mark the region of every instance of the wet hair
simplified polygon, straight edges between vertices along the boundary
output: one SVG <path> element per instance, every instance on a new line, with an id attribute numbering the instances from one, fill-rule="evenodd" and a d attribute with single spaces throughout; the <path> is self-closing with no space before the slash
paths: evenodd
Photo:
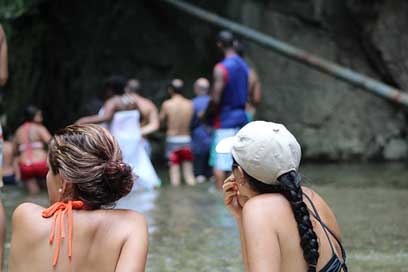
<path id="1" fill-rule="evenodd" d="M 297 225 L 304 257 L 308 265 L 308 272 L 316 272 L 316 266 L 319 258 L 318 243 L 318 239 L 310 219 L 310 214 L 308 208 L 303 200 L 303 192 L 301 187 L 302 179 L 299 173 L 291 171 L 278 177 L 278 183 L 270 185 L 262 182 L 245 173 L 248 177 L 248 183 L 252 190 L 260 194 L 271 193 L 281 193 L 288 201 L 292 209 Z M 235 159 L 233 164 L 237 165 Z"/>
<path id="2" fill-rule="evenodd" d="M 41 111 L 39 108 L 33 105 L 30 105 L 26 107 L 24 111 L 24 121 L 29 122 L 33 121 L 35 117 L 36 114 Z"/>
<path id="3" fill-rule="evenodd" d="M 56 133 L 51 140 L 49 146 L 49 153 L 48 157 L 51 170 L 55 174 L 59 174 L 64 181 L 71 183 L 73 189 L 64 196 L 65 200 L 82 200 L 88 209 L 96 209 L 102 206 L 107 207 L 111 206 L 118 200 L 129 193 L 133 185 L 134 179 L 131 167 L 122 160 L 122 153 L 117 142 L 111 134 L 105 129 L 97 125 L 70 125 Z"/>
<path id="4" fill-rule="evenodd" d="M 231 32 L 226 30 L 223 30 L 218 33 L 216 41 L 221 44 L 221 45 L 224 49 L 229 48 L 233 48 L 234 46 L 234 36 Z"/>
<path id="5" fill-rule="evenodd" d="M 112 75 L 112 76 L 108 78 L 105 82 L 104 86 L 105 91 L 111 91 L 115 94 L 120 95 L 124 93 L 124 90 L 127 83 L 127 80 L 125 76 L 121 75 Z"/>
<path id="6" fill-rule="evenodd" d="M 182 94 L 184 90 L 184 82 L 182 80 L 178 79 L 173 79 L 168 85 L 168 89 L 169 89 L 175 93 L 180 94 Z"/>

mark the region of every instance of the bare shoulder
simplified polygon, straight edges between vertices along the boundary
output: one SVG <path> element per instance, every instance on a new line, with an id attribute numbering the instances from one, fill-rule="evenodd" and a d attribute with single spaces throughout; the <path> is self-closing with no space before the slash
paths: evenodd
<path id="1" fill-rule="evenodd" d="M 285 215 L 292 214 L 287 212 L 290 210 L 290 206 L 288 202 L 285 197 L 280 194 L 263 194 L 254 197 L 248 200 L 245 204 L 243 208 L 243 216 L 262 221 L 263 220 L 267 220 L 270 222 L 274 221 L 273 218 L 279 219 L 279 222 Z"/>
<path id="2" fill-rule="evenodd" d="M 33 203 L 26 202 L 21 204 L 14 210 L 13 215 L 13 222 L 16 220 L 20 221 L 23 220 L 30 220 L 35 217 L 41 216 L 41 212 L 45 209 L 41 206 Z"/>
<path id="3" fill-rule="evenodd" d="M 105 211 L 111 216 L 107 217 L 107 220 L 114 222 L 114 224 L 119 224 L 123 227 L 129 228 L 133 230 L 138 229 L 142 229 L 147 228 L 147 222 L 145 216 L 137 212 L 131 210 L 121 209 L 115 209 L 113 210 L 109 210 Z M 112 220 L 113 218 L 117 219 L 119 220 Z"/>
<path id="4" fill-rule="evenodd" d="M 38 234 L 42 232 L 45 222 L 41 214 L 44 209 L 44 207 L 38 205 L 33 203 L 22 203 L 14 210 L 12 218 L 12 227 L 13 231 L 12 233 L 17 235 L 25 239 L 30 240 L 36 239 L 37 235 L 33 235 L 34 233 Z"/>

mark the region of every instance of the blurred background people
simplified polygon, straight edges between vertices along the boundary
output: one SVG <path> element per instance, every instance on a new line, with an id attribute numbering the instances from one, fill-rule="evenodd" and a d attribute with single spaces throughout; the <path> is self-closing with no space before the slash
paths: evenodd
<path id="1" fill-rule="evenodd" d="M 14 149 L 18 156 L 18 163 L 22 182 L 28 190 L 30 194 L 35 194 L 39 192 L 41 186 L 42 186 L 48 171 L 47 162 L 46 163 L 47 155 L 46 146 L 51 138 L 51 136 L 46 127 L 42 124 L 43 120 L 42 111 L 35 106 L 31 105 L 25 109 L 25 122 L 16 130 L 14 140 Z"/>
<path id="2" fill-rule="evenodd" d="M 160 187 L 161 182 L 144 148 L 142 138 L 140 124 L 140 115 L 139 104 L 133 95 L 124 94 L 127 81 L 125 77 L 120 75 L 113 75 L 105 81 L 104 92 L 105 102 L 98 115 L 83 117 L 76 122 L 79 124 L 89 124 L 87 123 L 101 124 L 108 128 L 112 134 L 118 141 L 123 153 L 124 161 L 132 166 L 134 173 L 138 178 L 137 182 L 134 184 L 133 191 L 144 190 L 151 190 Z"/>
<path id="3" fill-rule="evenodd" d="M 210 119 L 214 128 L 213 135 L 212 149 L 210 156 L 210 164 L 213 168 L 217 188 L 221 190 L 223 182 L 226 177 L 226 172 L 231 172 L 232 158 L 230 154 L 219 154 L 215 152 L 215 147 L 220 140 L 235 135 L 238 130 L 245 125 L 248 121 L 245 110 L 245 107 L 248 100 L 248 80 L 249 76 L 248 67 L 244 60 L 238 55 L 234 47 L 234 43 L 235 39 L 232 33 L 224 30 L 219 33 L 217 37 L 217 47 L 224 53 L 224 59 L 215 65 L 213 73 L 214 81 L 212 90 L 210 95 L 211 99 L 206 112 L 206 118 Z"/>
<path id="4" fill-rule="evenodd" d="M 0 25 L 0 87 L 5 85 L 8 79 L 8 54 L 7 41 L 5 33 L 1 24 Z M 3 252 L 6 233 L 6 226 L 5 213 L 3 205 L 1 195 L 0 197 L 0 271 L 2 271 L 3 263 Z M 0 165 L 2 165 L 2 159 L 3 139 L 2 128 L 0 123 Z M 0 168 L 0 189 L 3 185 L 2 176 L 2 171 Z"/>
<path id="5" fill-rule="evenodd" d="M 4 185 L 16 185 L 16 180 L 20 180 L 20 171 L 19 171 L 17 159 L 15 155 L 16 153 L 14 149 L 13 140 L 11 136 L 4 132 L 5 138 L 3 146 L 3 156 L 2 167 L 3 181 Z"/>
<path id="6" fill-rule="evenodd" d="M 192 101 L 193 101 L 194 112 L 191 126 L 192 130 L 191 134 L 192 140 L 191 144 L 194 157 L 194 174 L 198 183 L 204 182 L 208 178 L 212 176 L 212 170 L 209 164 L 209 155 L 211 143 L 211 127 L 200 121 L 200 117 L 205 111 L 208 105 L 210 98 L 208 94 L 210 86 L 209 81 L 205 78 L 200 78 L 195 81 L 194 86 L 194 92 L 196 96 Z"/>
<path id="7" fill-rule="evenodd" d="M 163 102 L 160 112 L 160 121 L 165 123 L 167 128 L 166 135 L 166 149 L 165 154 L 169 162 L 169 173 L 171 185 L 176 186 L 180 185 L 181 181 L 181 171 L 185 181 L 188 185 L 195 185 L 195 180 L 193 170 L 193 156 L 191 146 L 190 126 L 194 111 L 192 101 L 184 97 L 183 94 L 184 82 L 179 79 L 174 79 L 168 86 L 169 99 Z"/>
<path id="8" fill-rule="evenodd" d="M 159 129 L 160 125 L 158 110 L 154 103 L 150 100 L 144 97 L 140 94 L 141 90 L 141 85 L 139 80 L 135 79 L 129 79 L 125 88 L 125 93 L 133 99 L 137 104 L 141 115 L 141 119 L 140 123 L 141 129 L 140 129 L 143 140 L 143 144 L 146 152 L 150 158 L 151 156 L 151 146 L 149 141 L 148 136 L 153 133 Z"/>

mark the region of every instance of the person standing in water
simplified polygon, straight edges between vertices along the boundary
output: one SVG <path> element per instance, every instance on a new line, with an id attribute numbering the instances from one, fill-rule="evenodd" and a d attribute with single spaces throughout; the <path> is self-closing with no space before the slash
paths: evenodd
<path id="1" fill-rule="evenodd" d="M 341 233 L 334 214 L 325 201 L 313 190 L 302 185 L 302 178 L 298 171 L 301 158 L 301 148 L 295 137 L 281 124 L 262 121 L 256 121 L 248 124 L 239 131 L 235 137 L 226 138 L 217 145 L 216 150 L 222 153 L 231 153 L 233 158 L 232 175 L 223 183 L 224 203 L 236 220 L 240 235 L 245 271 L 252 272 L 262 271 L 301 272 L 347 272 L 346 259 L 346 254 L 341 242 Z"/>
<path id="2" fill-rule="evenodd" d="M 213 74 L 214 79 L 213 88 L 211 94 L 211 99 L 204 118 L 211 119 L 214 128 L 213 137 L 212 148 L 210 156 L 210 164 L 213 168 L 214 175 L 217 189 L 221 190 L 223 182 L 226 177 L 226 173 L 231 171 L 232 157 L 228 154 L 217 154 L 214 147 L 223 139 L 235 135 L 238 130 L 245 125 L 248 121 L 245 111 L 246 103 L 248 99 L 248 67 L 244 60 L 237 54 L 234 48 L 234 37 L 232 33 L 224 30 L 219 33 L 217 37 L 217 47 L 222 50 L 225 58 L 215 66 Z"/>
<path id="3" fill-rule="evenodd" d="M 149 157 L 151 157 L 151 147 L 148 139 L 147 138 L 149 135 L 155 132 L 159 129 L 160 125 L 158 110 L 154 103 L 150 100 L 144 97 L 140 93 L 141 89 L 139 80 L 135 79 L 129 79 L 125 88 L 125 93 L 133 99 L 137 103 L 139 110 L 141 114 L 141 120 L 140 124 L 141 128 L 141 133 L 143 140 L 144 147 Z"/>
<path id="4" fill-rule="evenodd" d="M 204 182 L 208 178 L 212 176 L 212 172 L 209 163 L 209 155 L 211 143 L 211 128 L 207 125 L 200 121 L 199 117 L 204 113 L 208 105 L 210 98 L 208 94 L 210 86 L 209 81 L 205 78 L 200 78 L 195 81 L 194 86 L 194 92 L 196 96 L 193 100 L 194 113 L 191 126 L 192 128 L 192 149 L 194 157 L 194 174 L 198 183 Z"/>
<path id="5" fill-rule="evenodd" d="M 256 109 L 261 102 L 262 95 L 261 84 L 258 75 L 256 71 L 253 67 L 249 67 L 248 90 L 248 100 L 246 106 L 246 112 L 248 121 L 254 121 L 256 113 Z M 236 39 L 234 46 L 239 56 L 244 59 L 245 57 L 245 47 L 243 43 L 237 40 Z"/>
<path id="6" fill-rule="evenodd" d="M 4 86 L 8 79 L 8 55 L 7 42 L 5 33 L 1 24 L 0 25 L 0 87 Z M 3 261 L 3 252 L 6 233 L 6 226 L 5 213 L 1 196 L 0 199 L 0 271 L 2 271 Z M 1 123 L 0 125 L 0 165 L 2 165 L 2 153 L 3 137 Z M 0 189 L 3 185 L 1 168 L 0 170 Z"/>
<path id="7" fill-rule="evenodd" d="M 90 123 L 99 124 L 106 126 L 118 141 L 123 153 L 124 161 L 132 166 L 135 175 L 138 176 L 138 183 L 135 184 L 133 191 L 150 190 L 160 187 L 161 182 L 150 160 L 143 147 L 140 125 L 140 113 L 138 103 L 133 97 L 124 93 L 125 86 L 127 81 L 125 77 L 117 75 L 113 75 L 105 83 L 104 94 L 105 102 L 98 115 L 83 117 L 76 122 L 79 124 L 86 124 Z"/>
<path id="8" fill-rule="evenodd" d="M 195 180 L 193 170 L 193 155 L 191 149 L 191 145 L 190 126 L 193 114 L 193 103 L 182 95 L 184 83 L 181 79 L 174 79 L 168 86 L 168 91 L 171 98 L 165 101 L 162 105 L 160 113 L 160 122 L 166 122 L 167 129 L 166 136 L 166 156 L 169 162 L 169 174 L 172 187 L 173 186 L 178 186 L 181 182 L 181 172 L 180 165 L 182 168 L 183 176 L 187 185 L 195 185 Z"/>
<path id="9" fill-rule="evenodd" d="M 45 180 L 48 169 L 46 161 L 47 155 L 46 146 L 51 138 L 50 134 L 46 127 L 42 124 L 43 120 L 42 111 L 37 107 L 30 105 L 25 109 L 25 121 L 16 131 L 13 143 L 15 152 L 18 154 L 18 163 L 22 180 L 25 186 L 28 190 L 30 194 L 34 194 L 39 193 L 42 182 Z"/>
<path id="10" fill-rule="evenodd" d="M 32 203 L 24 203 L 18 206 L 13 214 L 11 246 L 9 264 L 9 272 L 46 271 L 77 271 L 86 272 L 100 271 L 123 272 L 127 271 L 144 272 L 148 249 L 148 234 L 146 218 L 139 213 L 128 210 L 111 209 L 115 202 L 130 192 L 134 181 L 131 166 L 124 162 L 119 145 L 112 135 L 105 129 L 97 125 L 71 125 L 56 133 L 49 144 L 47 184 L 50 206 L 46 208 Z"/>

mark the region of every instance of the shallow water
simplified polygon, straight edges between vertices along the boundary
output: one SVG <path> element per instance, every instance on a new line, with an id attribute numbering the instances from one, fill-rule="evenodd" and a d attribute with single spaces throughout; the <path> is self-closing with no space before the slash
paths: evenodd
<path id="1" fill-rule="evenodd" d="M 324 197 L 336 214 L 344 236 L 343 240 L 348 254 L 348 264 L 351 271 L 386 271 L 395 272 L 408 271 L 408 165 L 400 164 L 338 164 L 326 165 L 306 164 L 301 169 L 308 184 Z M 149 220 L 150 245 L 147 271 L 243 271 L 240 250 L 239 236 L 234 222 L 223 205 L 222 196 L 208 183 L 194 187 L 164 188 L 160 191 L 133 195 L 126 201 L 120 203 L 120 207 L 128 207 L 145 213 Z M 17 188 L 9 187 L 2 193 L 10 223 L 10 214 L 17 204 L 28 199 L 23 191 Z M 44 194 L 30 200 L 44 205 L 48 202 Z M 8 224 L 8 242 L 10 228 Z"/>

